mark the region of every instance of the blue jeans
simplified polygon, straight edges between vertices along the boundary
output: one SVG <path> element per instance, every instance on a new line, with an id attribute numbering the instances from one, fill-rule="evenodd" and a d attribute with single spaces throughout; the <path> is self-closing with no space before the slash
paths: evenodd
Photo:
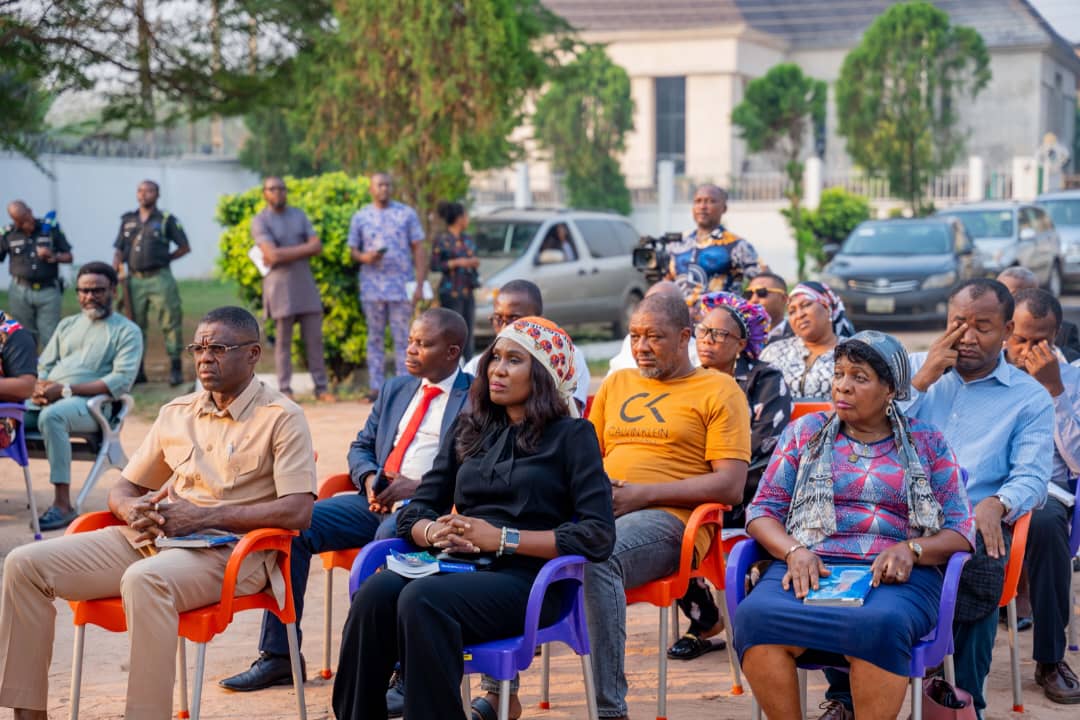
<path id="1" fill-rule="evenodd" d="M 613 553 L 606 562 L 586 565 L 584 588 L 592 663 L 596 685 L 599 717 L 622 717 L 628 714 L 626 699 L 628 688 L 624 670 L 626 633 L 626 589 L 637 587 L 675 572 L 678 568 L 680 548 L 685 525 L 680 519 L 665 511 L 657 509 L 645 509 L 616 518 L 616 538 Z"/>
<path id="2" fill-rule="evenodd" d="M 315 503 L 309 528 L 293 539 L 290 571 L 297 622 L 298 639 L 303 640 L 300 625 L 312 556 L 321 552 L 358 548 L 372 541 L 395 537 L 397 513 L 384 515 L 371 512 L 365 493 L 338 495 Z M 285 626 L 271 613 L 264 613 L 259 649 L 263 652 L 288 657 L 289 650 Z"/>

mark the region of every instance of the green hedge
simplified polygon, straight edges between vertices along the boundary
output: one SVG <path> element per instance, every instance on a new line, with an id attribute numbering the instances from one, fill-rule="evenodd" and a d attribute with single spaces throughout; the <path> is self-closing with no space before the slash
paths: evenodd
<path id="1" fill-rule="evenodd" d="M 324 353 L 328 370 L 336 381 L 343 381 L 356 369 L 363 366 L 365 358 L 366 329 L 359 301 L 357 270 L 350 258 L 346 241 L 351 216 L 362 206 L 370 201 L 369 182 L 366 177 L 352 178 L 341 171 L 308 178 L 285 177 L 289 203 L 303 210 L 307 214 L 323 244 L 323 253 L 311 260 L 312 270 L 323 301 L 323 331 Z M 247 254 L 253 243 L 250 231 L 251 221 L 265 206 L 260 185 L 238 194 L 223 196 L 219 201 L 216 218 L 226 229 L 221 237 L 217 266 L 220 275 L 238 282 L 243 303 L 262 313 L 262 278 Z M 299 364 L 303 357 L 302 346 L 298 338 L 293 341 L 293 357 Z M 267 336 L 273 336 L 273 323 L 265 321 Z"/>

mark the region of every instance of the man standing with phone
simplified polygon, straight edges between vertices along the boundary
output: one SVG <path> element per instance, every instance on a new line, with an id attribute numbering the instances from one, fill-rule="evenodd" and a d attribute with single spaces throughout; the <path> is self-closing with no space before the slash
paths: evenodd
<path id="1" fill-rule="evenodd" d="M 369 386 L 368 399 L 374 402 L 383 383 L 385 358 L 384 348 L 386 327 L 389 322 L 394 347 L 397 377 L 406 374 L 405 357 L 409 325 L 414 305 L 423 299 L 422 288 L 426 273 L 422 244 L 425 235 L 415 209 L 391 199 L 393 186 L 391 177 L 385 172 L 373 174 L 370 183 L 372 202 L 359 210 L 352 218 L 348 235 L 351 258 L 360 265 L 360 295 L 367 328 L 367 359 Z M 415 288 L 410 295 L 406 286 L 411 281 L 415 281 Z"/>

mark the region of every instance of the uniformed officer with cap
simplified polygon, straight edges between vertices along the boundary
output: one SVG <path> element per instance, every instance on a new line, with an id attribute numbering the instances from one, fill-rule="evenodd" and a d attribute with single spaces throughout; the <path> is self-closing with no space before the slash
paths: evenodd
<path id="1" fill-rule="evenodd" d="M 71 247 L 51 212 L 42 219 L 37 219 L 24 201 L 17 200 L 10 203 L 7 209 L 13 223 L 3 229 L 0 239 L 0 262 L 11 254 L 10 271 L 13 282 L 9 288 L 8 313 L 31 333 L 38 347 L 46 344 L 59 322 L 61 314 L 62 286 L 59 274 L 59 263 L 72 263 Z"/>
<path id="2" fill-rule="evenodd" d="M 183 382 L 181 356 L 183 346 L 181 301 L 177 286 L 169 267 L 171 262 L 189 253 L 190 245 L 180 222 L 174 215 L 157 209 L 159 190 L 157 183 L 151 180 L 143 180 L 136 191 L 139 209 L 123 214 L 118 236 L 114 244 L 115 252 L 113 264 L 118 273 L 123 274 L 122 265 L 127 262 L 134 320 L 143 333 L 144 350 L 147 346 L 147 328 L 152 312 L 163 329 L 167 353 L 170 359 L 170 385 L 177 386 Z M 145 381 L 144 369 L 140 364 L 139 381 Z M 169 250 L 172 243 L 176 249 Z"/>

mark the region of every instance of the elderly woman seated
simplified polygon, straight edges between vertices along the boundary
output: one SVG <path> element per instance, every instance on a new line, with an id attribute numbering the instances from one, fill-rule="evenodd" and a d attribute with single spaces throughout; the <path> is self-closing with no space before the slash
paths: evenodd
<path id="1" fill-rule="evenodd" d="M 855 713 L 860 720 L 897 717 L 904 699 L 912 646 L 935 626 L 943 576 L 940 569 L 954 552 L 971 550 L 974 540 L 974 521 L 955 456 L 937 429 L 902 414 L 896 402 L 909 398 L 910 370 L 905 350 L 894 337 L 869 330 L 837 345 L 832 391 L 835 414 L 818 413 L 801 418 L 786 428 L 747 514 L 747 532 L 776 559 L 738 609 L 734 620 L 736 648 L 752 687 L 769 691 L 756 693 L 765 713 L 771 718 L 791 718 L 800 715 L 796 661 L 850 667 Z M 872 567 L 872 588 L 861 607 L 804 606 L 803 599 L 830 571 L 825 565 L 863 564 Z"/>

